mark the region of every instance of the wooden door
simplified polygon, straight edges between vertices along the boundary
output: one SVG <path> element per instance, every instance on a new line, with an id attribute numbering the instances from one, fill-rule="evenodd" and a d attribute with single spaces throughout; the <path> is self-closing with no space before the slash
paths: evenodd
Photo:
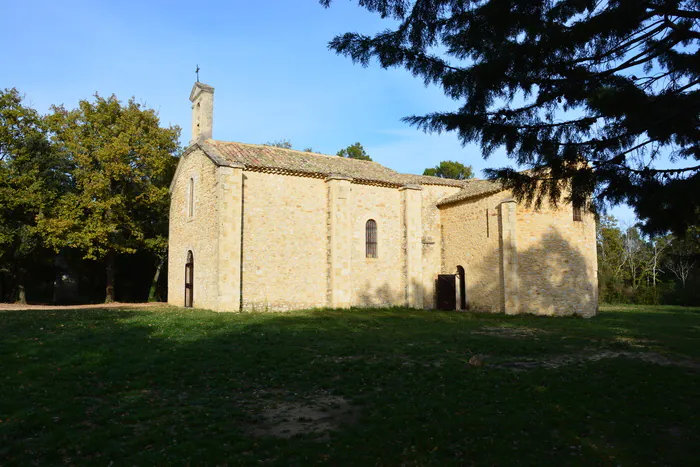
<path id="1" fill-rule="evenodd" d="M 441 310 L 456 310 L 456 299 L 455 274 L 442 274 L 438 275 L 437 284 L 437 307 Z"/>
<path id="2" fill-rule="evenodd" d="M 185 267 L 185 307 L 193 307 L 193 300 L 194 278 L 194 263 L 192 251 L 188 251 L 187 257 L 187 261 Z"/>

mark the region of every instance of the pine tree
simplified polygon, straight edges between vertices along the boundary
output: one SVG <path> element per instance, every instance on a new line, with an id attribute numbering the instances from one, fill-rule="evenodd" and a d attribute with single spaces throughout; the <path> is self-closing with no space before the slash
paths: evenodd
<path id="1" fill-rule="evenodd" d="M 329 48 L 366 66 L 375 58 L 382 67 L 403 67 L 428 84 L 440 85 L 447 96 L 461 103 L 456 110 L 406 117 L 406 121 L 428 132 L 455 131 L 463 143 L 479 142 L 485 158 L 502 146 L 525 173 L 508 168 L 490 170 L 487 174 L 504 182 L 519 198 L 540 205 L 546 199 L 555 203 L 562 198 L 582 206 L 592 199 L 599 204 L 629 202 L 647 231 L 684 230 L 700 218 L 700 61 L 700 4 L 699 0 L 367 0 L 358 0 L 359 6 L 399 22 L 395 28 L 370 36 L 350 32 L 332 39 Z M 677 161 L 678 167 L 669 168 L 667 161 Z M 332 0 L 320 0 L 327 7 Z"/>
<path id="2" fill-rule="evenodd" d="M 473 177 L 473 171 L 471 166 L 466 166 L 458 161 L 441 161 L 440 164 L 433 168 L 426 168 L 423 175 L 426 175 L 459 180 L 465 180 Z"/>
<path id="3" fill-rule="evenodd" d="M 336 155 L 340 157 L 355 159 L 359 160 L 372 161 L 371 157 L 368 155 L 362 145 L 358 141 L 344 149 L 339 150 Z"/>

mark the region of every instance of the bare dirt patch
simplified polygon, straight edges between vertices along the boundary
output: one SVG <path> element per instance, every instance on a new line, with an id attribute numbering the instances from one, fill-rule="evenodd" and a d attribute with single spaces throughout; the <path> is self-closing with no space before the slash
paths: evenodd
<path id="1" fill-rule="evenodd" d="M 545 334 L 542 330 L 524 327 L 493 327 L 485 326 L 476 331 L 473 331 L 472 334 L 495 336 L 510 338 L 527 338 L 534 337 L 540 334 Z"/>
<path id="2" fill-rule="evenodd" d="M 700 370 L 700 362 L 688 359 L 671 359 L 661 354 L 654 352 L 601 351 L 595 351 L 585 354 L 562 355 L 545 358 L 495 363 L 489 366 L 495 368 L 504 368 L 516 370 L 523 370 L 539 368 L 554 369 L 569 365 L 573 365 L 588 362 L 596 362 L 604 359 L 623 358 L 636 359 L 655 364 L 667 366 L 674 366 L 696 370 Z"/>
<path id="3" fill-rule="evenodd" d="M 640 348 L 646 348 L 658 342 L 650 339 L 630 337 L 624 336 L 618 336 L 615 340 L 619 342 L 623 343 L 631 347 Z"/>
<path id="4" fill-rule="evenodd" d="M 326 440 L 330 431 L 338 430 L 341 426 L 354 423 L 358 420 L 360 413 L 359 407 L 351 405 L 348 400 L 342 397 L 329 395 L 321 395 L 300 401 L 272 401 L 257 415 L 258 421 L 250 426 L 250 433 L 255 436 L 264 437 L 290 438 L 297 435 L 313 434 L 318 436 L 317 440 Z"/>

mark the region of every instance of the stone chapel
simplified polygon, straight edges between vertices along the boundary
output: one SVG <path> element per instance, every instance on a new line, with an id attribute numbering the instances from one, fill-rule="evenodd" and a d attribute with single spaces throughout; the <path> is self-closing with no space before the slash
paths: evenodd
<path id="1" fill-rule="evenodd" d="M 171 187 L 168 279 L 169 303 L 221 311 L 269 311 L 328 307 L 333 308 L 398 306 L 425 309 L 465 309 L 494 312 L 593 316 L 597 309 L 597 266 L 594 216 L 567 203 L 535 210 L 517 202 L 508 191 L 492 181 L 473 179 L 462 181 L 399 173 L 375 162 L 213 139 L 213 87 L 196 81 L 192 89 L 192 141 L 180 159 Z"/>

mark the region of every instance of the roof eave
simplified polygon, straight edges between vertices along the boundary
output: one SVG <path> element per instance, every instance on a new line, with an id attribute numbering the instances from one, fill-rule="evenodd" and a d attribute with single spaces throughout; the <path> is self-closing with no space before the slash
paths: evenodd
<path id="1" fill-rule="evenodd" d="M 169 187 L 169 191 L 171 194 L 176 180 L 177 180 L 181 165 L 184 160 L 188 155 L 197 150 L 201 150 L 217 167 L 228 167 L 246 169 L 245 165 L 239 162 L 228 161 L 216 148 L 206 142 L 205 138 L 200 137 L 197 141 L 189 145 L 181 155 L 176 170 Z"/>
<path id="2" fill-rule="evenodd" d="M 474 199 L 475 198 L 492 195 L 500 192 L 505 191 L 505 188 L 494 188 L 494 189 L 483 191 L 461 197 L 458 197 L 459 193 L 455 194 L 437 202 L 436 205 L 437 207 L 441 207 Z"/>

